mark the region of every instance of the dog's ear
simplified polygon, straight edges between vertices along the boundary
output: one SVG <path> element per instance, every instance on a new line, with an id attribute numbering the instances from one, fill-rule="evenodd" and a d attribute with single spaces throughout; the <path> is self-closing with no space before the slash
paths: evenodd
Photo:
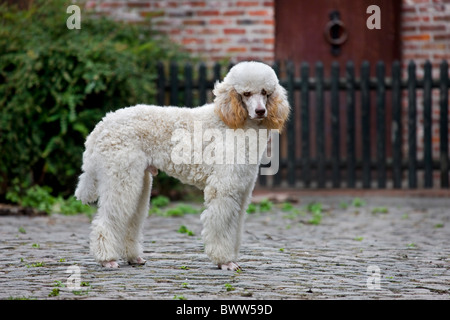
<path id="1" fill-rule="evenodd" d="M 275 129 L 282 130 L 289 116 L 290 112 L 290 107 L 289 103 L 287 99 L 287 92 L 282 86 L 278 84 L 275 90 L 268 98 L 266 106 L 267 110 L 267 117 L 263 121 L 263 125 L 270 129 Z"/>
<path id="2" fill-rule="evenodd" d="M 213 92 L 216 97 L 214 100 L 215 106 L 215 110 L 223 122 L 229 127 L 233 129 L 237 129 L 243 127 L 248 115 L 247 111 L 243 104 L 241 97 L 233 87 L 223 82 L 221 83 L 217 82 L 213 91 Z"/>

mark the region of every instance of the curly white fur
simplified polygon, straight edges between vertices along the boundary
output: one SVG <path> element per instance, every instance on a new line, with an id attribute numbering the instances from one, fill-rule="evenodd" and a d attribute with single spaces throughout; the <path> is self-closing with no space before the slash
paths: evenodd
<path id="1" fill-rule="evenodd" d="M 179 140 L 173 138 L 173 132 L 181 128 L 192 135 L 189 141 L 203 145 L 202 136 L 194 135 L 195 123 L 200 123 L 203 131 L 212 130 L 216 133 L 224 133 L 228 129 L 235 129 L 235 135 L 245 135 L 247 129 L 282 129 L 290 110 L 285 91 L 279 84 L 275 72 L 267 65 L 256 62 L 242 62 L 233 67 L 222 82 L 216 84 L 213 92 L 216 96 L 214 102 L 195 109 L 141 105 L 125 108 L 106 115 L 87 138 L 83 158 L 82 172 L 75 194 L 84 204 L 98 200 L 98 212 L 93 220 L 90 241 L 91 251 L 97 261 L 108 267 L 118 267 L 117 259 L 123 258 L 132 263 L 146 263 L 142 258 L 142 222 L 148 213 L 152 179 L 159 169 L 187 184 L 192 184 L 203 190 L 206 208 L 200 217 L 204 227 L 202 233 L 206 255 L 222 269 L 238 269 L 237 260 L 245 214 L 257 176 L 261 152 L 259 149 L 258 163 L 230 164 L 225 162 L 208 164 L 197 161 L 182 163 L 172 161 L 173 149 L 179 146 Z M 249 148 L 237 151 L 248 155 Z"/>

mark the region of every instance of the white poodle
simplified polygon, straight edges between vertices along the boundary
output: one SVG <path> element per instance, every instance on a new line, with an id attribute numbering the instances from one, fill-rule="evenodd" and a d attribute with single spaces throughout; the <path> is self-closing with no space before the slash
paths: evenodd
<path id="1" fill-rule="evenodd" d="M 142 254 L 142 227 L 144 218 L 148 215 L 152 181 L 152 176 L 161 170 L 185 183 L 197 186 L 204 191 L 205 209 L 201 216 L 203 227 L 202 235 L 206 254 L 219 268 L 233 270 L 240 269 L 237 259 L 245 214 L 257 176 L 262 153 L 267 146 L 268 128 L 281 130 L 290 112 L 285 89 L 279 85 L 277 77 L 272 68 L 260 62 L 241 62 L 233 67 L 221 83 L 217 82 L 213 91 L 215 97 L 214 102 L 197 108 L 164 107 L 141 105 L 125 108 L 106 115 L 87 138 L 83 158 L 82 172 L 75 194 L 83 203 L 92 203 L 98 199 L 98 211 L 92 223 L 90 242 L 91 252 L 104 267 L 119 268 L 118 259 L 127 259 L 130 264 L 145 264 Z M 257 161 L 247 160 L 256 149 L 249 143 L 244 142 L 254 137 L 250 132 L 259 134 L 260 149 L 257 153 Z M 229 156 L 230 145 L 233 151 L 235 138 L 243 138 L 244 144 Z M 246 160 L 242 162 L 233 160 L 243 155 Z"/>

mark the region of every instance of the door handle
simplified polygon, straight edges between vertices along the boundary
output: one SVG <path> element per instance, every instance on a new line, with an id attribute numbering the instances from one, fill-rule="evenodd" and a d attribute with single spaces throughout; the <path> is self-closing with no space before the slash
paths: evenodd
<path id="1" fill-rule="evenodd" d="M 326 40 L 331 46 L 331 52 L 334 56 L 338 56 L 341 50 L 340 46 L 346 42 L 348 38 L 348 32 L 346 27 L 344 23 L 340 19 L 340 15 L 339 11 L 335 10 L 329 14 L 330 19 L 325 26 L 324 35 Z"/>

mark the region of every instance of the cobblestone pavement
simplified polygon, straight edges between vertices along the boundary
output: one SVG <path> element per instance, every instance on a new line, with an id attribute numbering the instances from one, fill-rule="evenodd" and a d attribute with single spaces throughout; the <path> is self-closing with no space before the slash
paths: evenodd
<path id="1" fill-rule="evenodd" d="M 84 215 L 72 216 L 26 217 L 0 216 L 0 299 L 17 298 L 52 299 L 313 299 L 450 299 L 450 198 L 394 198 L 364 197 L 362 206 L 350 205 L 344 209 L 342 203 L 350 203 L 353 198 L 340 196 L 314 197 L 301 198 L 294 210 L 282 211 L 280 205 L 275 205 L 270 212 L 248 214 L 241 252 L 240 263 L 244 270 L 240 273 L 218 270 L 207 258 L 203 252 L 199 214 L 187 214 L 182 217 L 149 216 L 145 223 L 145 266 L 137 267 L 128 266 L 122 260 L 120 269 L 108 270 L 100 267 L 89 254 L 88 239 L 90 220 Z M 323 214 L 318 224 L 311 224 L 315 216 L 304 208 L 313 201 L 321 201 Z M 194 232 L 193 236 L 176 231 L 183 225 Z"/>

